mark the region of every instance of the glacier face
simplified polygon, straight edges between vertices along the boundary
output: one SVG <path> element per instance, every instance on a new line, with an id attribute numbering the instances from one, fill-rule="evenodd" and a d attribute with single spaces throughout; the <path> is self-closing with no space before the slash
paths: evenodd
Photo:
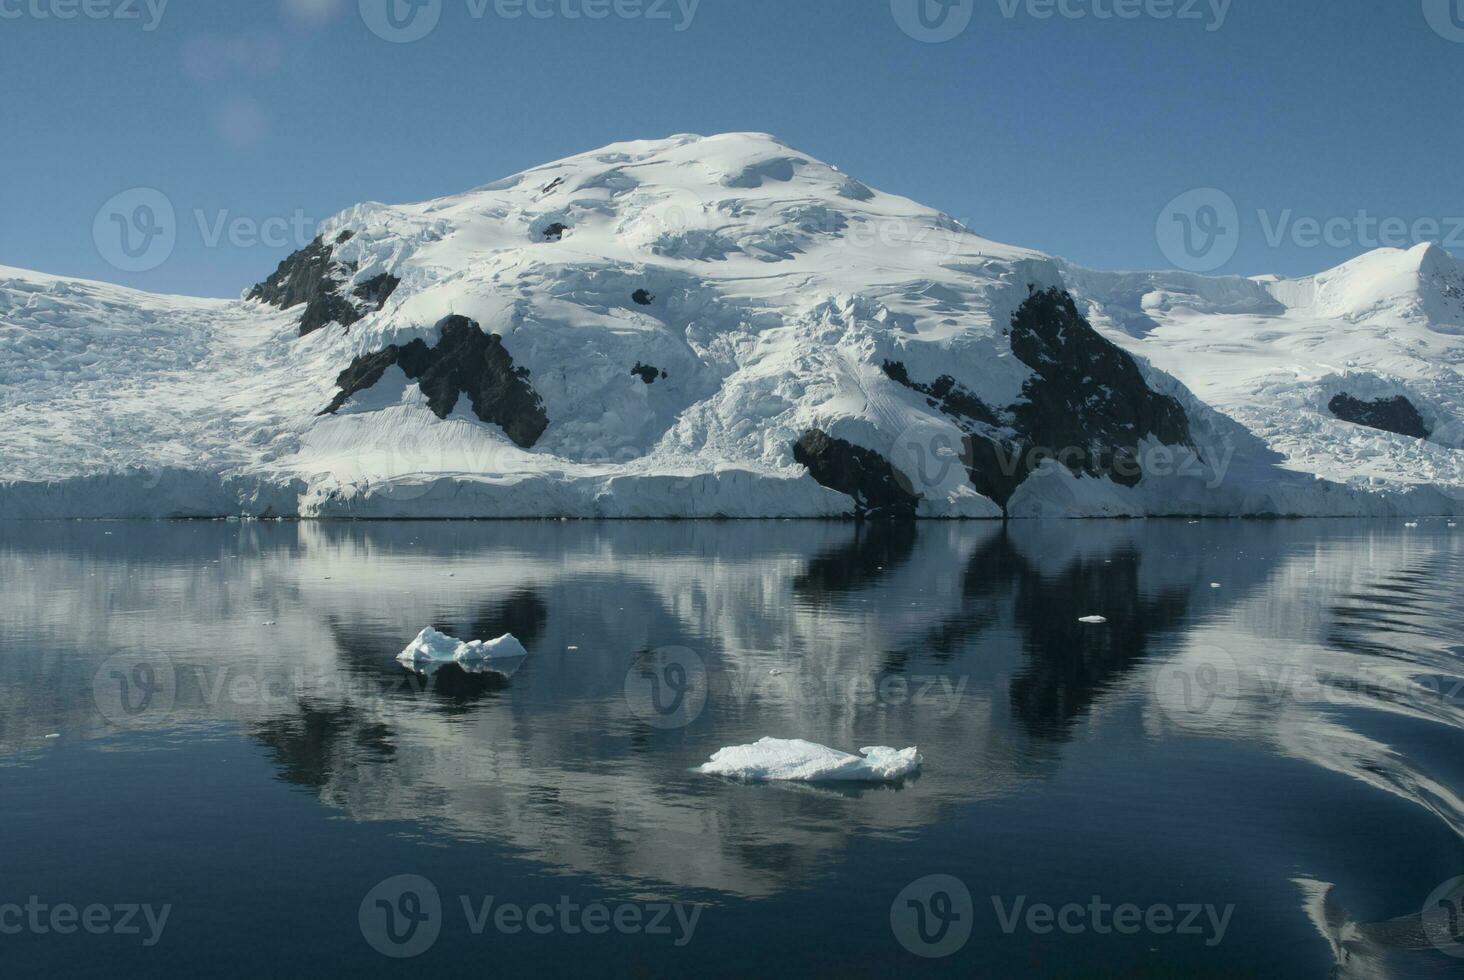
<path id="1" fill-rule="evenodd" d="M 1101 273 L 979 237 L 943 214 L 874 189 L 763 134 L 730 134 L 614 144 L 455 196 L 412 206 L 358 205 L 323 224 L 320 238 L 237 301 L 190 300 L 0 267 L 0 517 L 201 516 L 408 517 L 803 517 L 895 513 L 934 517 L 1455 513 L 1464 494 L 1464 269 L 1437 247 L 1375 252 L 1309 280 L 1210 278 L 1182 273 Z M 1344 421 L 1331 405 L 1396 405 L 1404 398 L 1429 432 L 1425 439 Z"/>

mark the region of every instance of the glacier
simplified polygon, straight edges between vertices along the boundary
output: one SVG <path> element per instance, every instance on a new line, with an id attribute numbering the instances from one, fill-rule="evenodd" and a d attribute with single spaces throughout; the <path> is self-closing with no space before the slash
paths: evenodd
<path id="1" fill-rule="evenodd" d="M 359 204 L 322 224 L 320 237 L 234 301 L 167 296 L 0 266 L 0 518 L 250 517 L 271 518 L 963 518 L 1457 515 L 1464 491 L 1464 265 L 1438 246 L 1378 250 L 1308 279 L 1102 272 L 983 238 L 945 214 L 873 188 L 763 133 L 623 142 L 539 167 L 462 194 L 414 205 Z"/>

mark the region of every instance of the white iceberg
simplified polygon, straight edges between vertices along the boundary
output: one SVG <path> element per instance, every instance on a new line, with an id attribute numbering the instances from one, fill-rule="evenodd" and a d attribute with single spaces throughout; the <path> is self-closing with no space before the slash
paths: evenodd
<path id="1" fill-rule="evenodd" d="M 411 669 L 429 673 L 447 664 L 455 664 L 471 674 L 489 672 L 512 676 L 528 655 L 527 651 L 512 633 L 494 640 L 463 642 L 429 627 L 422 630 L 397 658 L 398 662 Z"/>
<path id="2" fill-rule="evenodd" d="M 884 746 L 862 748 L 858 756 L 807 741 L 765 737 L 755 744 L 729 747 L 719 750 L 697 771 L 703 774 L 724 776 L 755 781 L 842 782 L 881 782 L 898 780 L 918 770 L 924 761 L 916 747 L 899 750 Z"/>

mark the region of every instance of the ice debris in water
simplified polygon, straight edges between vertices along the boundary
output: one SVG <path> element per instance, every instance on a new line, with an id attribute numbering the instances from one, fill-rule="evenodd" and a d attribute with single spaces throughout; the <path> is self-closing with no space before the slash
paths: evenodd
<path id="1" fill-rule="evenodd" d="M 1097 615 L 1081 617 L 1078 622 L 1089 625 L 1100 625 L 1108 623 L 1107 617 Z"/>
<path id="2" fill-rule="evenodd" d="M 754 744 L 721 748 L 697 772 L 754 781 L 842 782 L 882 782 L 898 780 L 918 770 L 924 761 L 915 746 L 902 750 L 881 746 L 862 748 L 857 756 L 804 740 L 766 737 Z"/>
<path id="3" fill-rule="evenodd" d="M 396 659 L 406 667 L 421 670 L 430 670 L 453 662 L 470 672 L 488 671 L 511 674 L 513 670 L 499 669 L 501 665 L 513 664 L 516 670 L 517 662 L 529 654 L 512 633 L 491 641 L 463 642 L 429 627 L 422 630 Z"/>

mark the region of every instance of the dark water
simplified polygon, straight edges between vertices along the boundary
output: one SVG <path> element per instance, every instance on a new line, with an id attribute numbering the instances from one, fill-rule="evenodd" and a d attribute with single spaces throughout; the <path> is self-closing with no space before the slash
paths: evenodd
<path id="1" fill-rule="evenodd" d="M 1464 935 L 1453 877 L 1464 874 L 1464 539 L 1444 522 L 1179 522 L 924 525 L 913 535 L 833 523 L 673 524 L 15 524 L 0 526 L 0 973 L 10 976 L 393 975 L 404 971 L 511 976 L 614 975 L 1445 977 L 1464 975 Z M 690 771 L 718 749 L 768 736 L 804 738 L 839 748 L 919 745 L 927 767 L 901 786 L 858 790 L 728 783 Z M 425 680 L 403 672 L 393 657 L 428 623 L 467 639 L 515 633 L 532 654 L 510 679 L 445 671 Z"/>

